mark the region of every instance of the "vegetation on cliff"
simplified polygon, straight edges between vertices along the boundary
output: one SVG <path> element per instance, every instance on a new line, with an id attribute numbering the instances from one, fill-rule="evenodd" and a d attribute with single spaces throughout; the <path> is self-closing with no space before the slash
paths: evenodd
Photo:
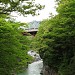
<path id="1" fill-rule="evenodd" d="M 27 53 L 28 49 L 28 46 L 29 42 L 27 41 L 29 41 L 26 36 L 23 36 L 20 31 L 19 31 L 17 27 L 19 27 L 20 23 L 7 22 L 2 18 L 0 18 L 0 74 L 3 75 L 12 75 L 10 74 L 15 73 L 19 71 L 20 71 L 20 70 L 25 68 L 30 60 L 31 60 L 31 56 L 30 58 Z"/>
<path id="2" fill-rule="evenodd" d="M 33 0 L 0 0 L 0 75 L 10 75 L 15 74 L 21 70 L 21 69 L 25 69 L 25 68 L 30 60 L 31 60 L 31 57 L 27 55 L 27 50 L 28 52 L 30 42 L 27 37 L 22 35 L 22 31 L 17 28 L 19 27 L 24 23 L 18 23 L 8 19 L 10 16 L 11 12 L 17 12 L 19 14 L 23 14 L 21 15 L 25 16 L 29 14 L 36 15 L 36 13 L 34 13 L 38 10 L 40 10 L 44 7 L 39 4 L 35 4 L 35 1 Z"/>
<path id="3" fill-rule="evenodd" d="M 75 73 L 75 0 L 56 0 L 58 1 L 58 5 L 57 9 L 58 15 L 55 16 L 50 19 L 45 20 L 41 22 L 38 33 L 37 34 L 35 38 L 35 41 L 33 43 L 35 44 L 35 48 L 39 51 L 40 55 L 44 62 L 44 64 L 45 64 L 52 68 L 57 72 L 58 72 L 59 75 L 74 75 Z"/>

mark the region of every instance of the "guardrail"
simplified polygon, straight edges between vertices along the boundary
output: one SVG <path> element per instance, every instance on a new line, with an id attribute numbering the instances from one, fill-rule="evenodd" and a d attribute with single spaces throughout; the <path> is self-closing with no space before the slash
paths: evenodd
<path id="1" fill-rule="evenodd" d="M 26 29 L 25 28 L 26 32 L 31 32 L 38 31 L 38 28 L 32 28 L 30 29 Z"/>

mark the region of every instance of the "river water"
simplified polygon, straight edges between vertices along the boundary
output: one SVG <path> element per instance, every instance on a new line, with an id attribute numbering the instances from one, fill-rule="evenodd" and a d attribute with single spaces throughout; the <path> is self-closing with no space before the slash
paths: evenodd
<path id="1" fill-rule="evenodd" d="M 37 60 L 39 61 L 36 61 L 28 65 L 28 67 L 26 71 L 20 74 L 17 75 L 42 75 L 40 73 L 42 69 L 43 65 L 43 61 L 41 60 Z"/>

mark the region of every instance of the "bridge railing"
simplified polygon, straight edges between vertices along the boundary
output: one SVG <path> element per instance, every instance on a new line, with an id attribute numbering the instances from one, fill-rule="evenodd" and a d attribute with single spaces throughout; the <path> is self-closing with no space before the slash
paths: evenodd
<path id="1" fill-rule="evenodd" d="M 38 31 L 38 28 L 29 28 L 31 29 L 27 29 L 24 31 L 29 32 L 33 32 Z"/>

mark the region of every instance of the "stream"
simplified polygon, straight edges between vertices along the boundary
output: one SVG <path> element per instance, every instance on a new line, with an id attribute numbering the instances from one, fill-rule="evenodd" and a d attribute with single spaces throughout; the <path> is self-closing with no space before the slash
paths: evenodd
<path id="1" fill-rule="evenodd" d="M 43 65 L 43 62 L 39 55 L 38 53 L 37 55 L 37 53 L 33 51 L 29 51 L 28 54 L 35 58 L 35 62 L 34 62 L 30 64 L 28 64 L 28 67 L 26 71 L 20 74 L 17 75 L 42 75 L 40 73 L 42 69 Z"/>

